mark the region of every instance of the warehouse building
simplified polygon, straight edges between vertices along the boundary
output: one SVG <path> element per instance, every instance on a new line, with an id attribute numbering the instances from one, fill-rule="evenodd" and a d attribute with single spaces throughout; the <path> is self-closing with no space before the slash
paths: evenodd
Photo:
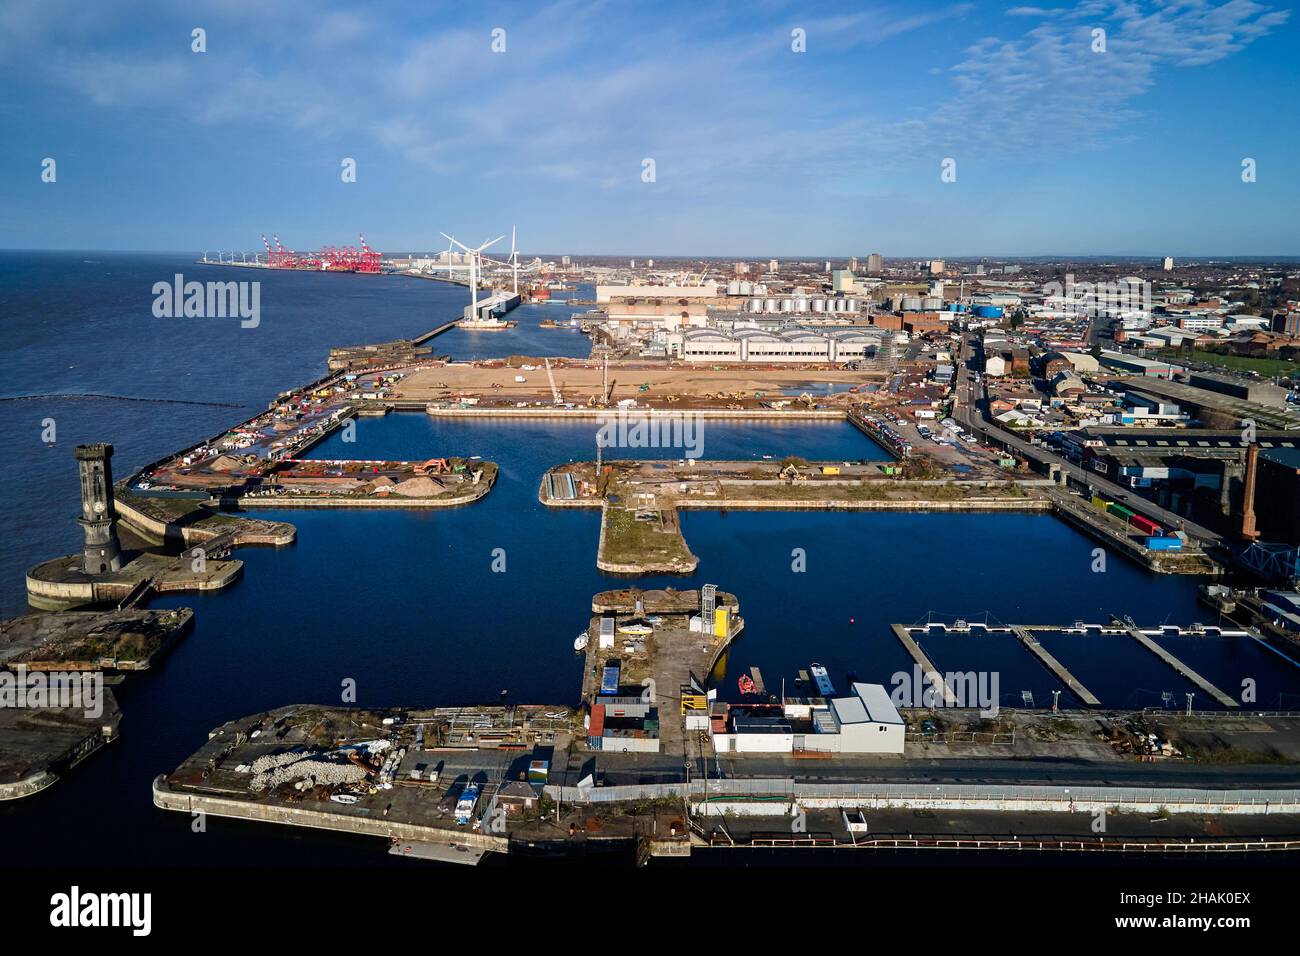
<path id="1" fill-rule="evenodd" d="M 1101 364 L 1109 368 L 1123 373 L 1147 377 L 1171 379 L 1174 373 L 1185 371 L 1181 367 L 1165 362 L 1148 359 L 1115 351 L 1103 351 L 1101 355 Z"/>
<path id="2" fill-rule="evenodd" d="M 667 348 L 669 356 L 689 362 L 716 363 L 846 363 L 887 356 L 892 348 L 892 333 L 864 326 L 864 328 L 826 330 L 792 329 L 781 331 L 746 329 L 727 331 L 716 329 L 694 329 L 668 334 Z"/>
<path id="3" fill-rule="evenodd" d="M 725 718 L 714 721 L 711 737 L 718 753 L 784 753 L 808 751 L 826 753 L 881 753 L 900 754 L 904 752 L 906 724 L 882 684 L 853 683 L 851 696 L 827 699 L 817 698 L 788 701 L 784 704 L 726 706 Z"/>

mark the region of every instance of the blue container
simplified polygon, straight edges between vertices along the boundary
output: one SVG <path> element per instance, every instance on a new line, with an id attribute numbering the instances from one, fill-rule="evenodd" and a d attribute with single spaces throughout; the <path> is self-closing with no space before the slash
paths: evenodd
<path id="1" fill-rule="evenodd" d="M 990 306 L 983 305 L 974 307 L 974 316 L 982 318 L 1000 318 L 1004 316 L 1004 308 L 997 306 Z"/>
<path id="2" fill-rule="evenodd" d="M 1145 538 L 1145 545 L 1148 550 L 1168 551 L 1181 550 L 1183 546 L 1183 539 L 1173 536 L 1166 536 L 1158 537 L 1153 536 Z"/>

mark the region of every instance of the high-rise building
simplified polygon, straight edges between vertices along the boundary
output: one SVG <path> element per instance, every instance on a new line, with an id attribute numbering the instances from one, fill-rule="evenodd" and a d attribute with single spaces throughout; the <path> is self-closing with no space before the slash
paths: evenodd
<path id="1" fill-rule="evenodd" d="M 769 261 L 769 273 L 778 273 L 778 262 L 775 258 Z"/>
<path id="2" fill-rule="evenodd" d="M 945 264 L 944 260 L 931 260 L 929 263 L 929 272 L 933 275 L 937 275 L 942 274 L 945 270 Z"/>
<path id="3" fill-rule="evenodd" d="M 850 271 L 856 272 L 858 268 L 858 261 L 856 255 L 855 257 L 851 257 L 849 267 Z"/>
<path id="4" fill-rule="evenodd" d="M 879 253 L 871 253 L 868 258 L 867 263 L 867 274 L 878 274 L 883 271 L 883 256 Z"/>
<path id="5" fill-rule="evenodd" d="M 116 515 L 114 506 L 111 461 L 114 446 L 104 443 L 76 446 L 75 453 L 79 468 L 82 514 L 78 521 L 84 531 L 84 569 L 87 574 L 95 575 L 118 571 L 122 566 L 121 548 L 116 532 Z"/>
<path id="6" fill-rule="evenodd" d="M 571 264 L 571 260 L 569 255 L 563 255 L 561 258 L 561 263 L 563 267 L 567 269 Z"/>
<path id="7" fill-rule="evenodd" d="M 1172 271 L 1174 267 L 1174 259 L 1171 257 L 1165 257 L 1163 260 L 1163 271 Z"/>

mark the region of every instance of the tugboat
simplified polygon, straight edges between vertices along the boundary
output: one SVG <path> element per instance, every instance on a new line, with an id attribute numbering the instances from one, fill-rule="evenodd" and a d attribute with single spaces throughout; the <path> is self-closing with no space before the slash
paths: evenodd
<path id="1" fill-rule="evenodd" d="M 745 695 L 753 694 L 757 692 L 756 684 L 750 676 L 742 674 L 738 679 L 738 685 L 741 693 Z"/>

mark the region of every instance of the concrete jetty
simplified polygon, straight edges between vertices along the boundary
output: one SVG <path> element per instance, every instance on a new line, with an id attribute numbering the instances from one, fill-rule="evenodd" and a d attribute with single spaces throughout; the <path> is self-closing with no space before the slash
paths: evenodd
<path id="1" fill-rule="evenodd" d="M 1013 632 L 1026 648 L 1039 659 L 1050 672 L 1087 706 L 1096 707 L 1101 705 L 1101 701 L 1085 687 L 1049 652 L 1041 644 L 1028 630 L 1020 626 L 1013 626 Z"/>
<path id="2" fill-rule="evenodd" d="M 904 647 L 921 669 L 927 680 L 931 681 L 932 686 L 942 687 L 946 706 L 957 706 L 958 702 L 952 690 L 943 679 L 942 675 L 902 624 L 892 624 L 891 628 Z"/>
<path id="3" fill-rule="evenodd" d="M 1135 640 L 1162 660 L 1177 672 L 1195 684 L 1212 697 L 1221 705 L 1228 708 L 1236 708 L 1240 706 L 1238 702 L 1220 690 L 1198 673 L 1137 629 L 1132 627 L 1126 627 L 1125 631 Z"/>

